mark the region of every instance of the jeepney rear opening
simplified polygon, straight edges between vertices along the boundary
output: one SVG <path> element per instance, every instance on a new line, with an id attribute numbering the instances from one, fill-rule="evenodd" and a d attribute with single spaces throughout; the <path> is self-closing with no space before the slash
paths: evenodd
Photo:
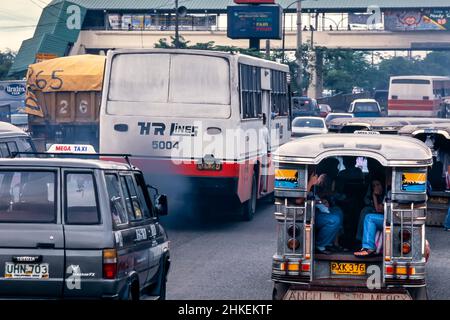
<path id="1" fill-rule="evenodd" d="M 370 137 L 370 141 L 357 141 L 356 146 L 368 152 L 358 152 L 355 147 L 353 152 L 335 151 L 328 157 L 321 156 L 320 161 L 311 161 L 298 157 L 298 163 L 293 159 L 276 155 L 278 164 L 276 171 L 275 188 L 275 216 L 277 220 L 278 241 L 277 252 L 273 258 L 272 278 L 275 282 L 274 299 L 406 299 L 415 298 L 420 294 L 423 298 L 425 285 L 426 243 L 425 237 L 427 170 L 432 158 L 416 165 L 412 162 L 398 162 L 399 166 L 394 166 L 376 155 L 370 148 L 375 149 L 375 137 Z M 342 159 L 359 156 L 359 164 L 364 164 L 361 179 L 350 181 L 336 181 L 336 189 L 345 196 L 335 204 L 340 207 L 343 213 L 343 231 L 340 235 L 340 243 L 350 251 L 339 251 L 326 254 L 316 252 L 316 243 L 318 231 L 316 217 L 321 198 L 316 194 L 314 189 L 308 191 L 308 181 L 313 173 L 322 173 L 324 160 L 337 159 L 342 173 Z M 361 239 L 357 239 L 358 224 L 365 205 L 364 200 L 373 179 L 381 180 L 386 194 L 382 208 L 383 224 L 379 235 L 382 244 L 378 255 L 363 259 L 355 256 L 354 251 L 362 246 Z M 329 149 L 342 149 L 345 143 L 330 145 Z M 326 145 L 327 141 L 321 141 L 321 146 Z M 370 171 L 367 167 L 364 163 L 369 163 Z M 346 138 L 357 135 L 345 135 Z M 382 149 L 383 145 L 378 145 L 378 149 Z"/>

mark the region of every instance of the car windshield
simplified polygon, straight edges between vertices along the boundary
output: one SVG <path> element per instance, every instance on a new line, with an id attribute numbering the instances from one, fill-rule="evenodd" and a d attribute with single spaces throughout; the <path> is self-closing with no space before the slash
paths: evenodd
<path id="1" fill-rule="evenodd" d="M 308 111 L 312 110 L 312 109 L 314 105 L 310 99 L 293 99 L 293 109 Z"/>
<path id="2" fill-rule="evenodd" d="M 324 128 L 324 124 L 323 121 L 319 119 L 314 119 L 308 118 L 306 119 L 294 119 L 293 124 L 294 127 L 317 128 Z"/>
<path id="3" fill-rule="evenodd" d="M 359 103 L 355 103 L 354 110 L 354 112 L 379 112 L 379 108 L 377 103 L 373 102 L 357 102 Z"/>
<path id="4" fill-rule="evenodd" d="M 55 172 L 50 171 L 0 170 L 0 223 L 4 222 L 21 223 L 50 223 L 55 222 L 56 217 L 55 194 L 55 186 L 56 176 Z"/>

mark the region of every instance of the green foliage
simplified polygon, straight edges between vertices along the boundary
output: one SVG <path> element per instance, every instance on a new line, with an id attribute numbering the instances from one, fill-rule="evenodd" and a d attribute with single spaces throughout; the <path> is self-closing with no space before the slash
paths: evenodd
<path id="1" fill-rule="evenodd" d="M 7 51 L 0 51 L 0 80 L 7 80 L 12 78 L 8 78 L 7 73 L 8 75 L 9 70 L 13 63 L 16 56 L 16 53 L 10 50 L 5 50 Z"/>
<path id="2" fill-rule="evenodd" d="M 240 48 L 233 46 L 225 46 L 215 45 L 215 42 L 211 41 L 206 43 L 197 43 L 193 45 L 190 45 L 190 42 L 185 40 L 182 36 L 180 36 L 179 45 L 179 49 L 186 49 L 209 50 L 220 51 L 234 53 L 238 52 L 244 54 L 261 58 L 264 58 L 264 54 L 257 50 L 251 49 Z M 176 47 L 175 42 L 175 37 L 171 36 L 171 41 L 169 42 L 167 38 L 162 38 L 155 44 L 155 48 L 159 48 L 172 49 Z"/>

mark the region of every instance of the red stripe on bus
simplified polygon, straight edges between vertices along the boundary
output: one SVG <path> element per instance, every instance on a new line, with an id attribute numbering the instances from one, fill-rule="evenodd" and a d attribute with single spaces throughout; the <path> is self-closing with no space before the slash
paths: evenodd
<path id="1" fill-rule="evenodd" d="M 235 162 L 222 163 L 222 169 L 218 171 L 208 170 L 199 170 L 197 167 L 197 162 L 192 160 L 180 160 L 178 163 L 169 159 L 134 158 L 130 158 L 131 163 L 147 174 L 163 174 L 174 175 L 172 174 L 191 177 L 207 177 L 230 178 L 235 178 L 239 177 L 239 168 L 245 163 L 233 163 Z M 124 163 L 124 159 L 118 158 L 102 157 L 102 160 L 112 161 Z"/>

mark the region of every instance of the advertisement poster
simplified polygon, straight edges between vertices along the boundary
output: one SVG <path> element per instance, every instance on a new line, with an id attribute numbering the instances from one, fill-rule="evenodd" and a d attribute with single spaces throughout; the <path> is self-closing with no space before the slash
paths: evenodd
<path id="1" fill-rule="evenodd" d="M 298 177 L 298 170 L 290 169 L 276 169 L 275 172 L 275 188 L 290 189 L 297 189 L 299 188 Z"/>
<path id="2" fill-rule="evenodd" d="M 130 15 L 123 15 L 122 18 L 122 29 L 129 30 L 127 29 L 132 29 L 132 16 Z"/>
<path id="3" fill-rule="evenodd" d="M 110 28 L 114 30 L 118 30 L 121 29 L 122 22 L 121 19 L 121 15 L 119 14 L 109 14 L 108 17 Z"/>
<path id="4" fill-rule="evenodd" d="M 403 172 L 402 177 L 402 181 L 401 190 L 407 192 L 419 192 L 421 193 L 426 192 L 426 187 L 427 177 L 426 173 L 425 173 Z"/>
<path id="5" fill-rule="evenodd" d="M 446 9 L 432 9 L 420 11 L 416 10 L 406 11 L 401 11 L 397 10 L 393 11 L 386 11 L 384 14 L 385 26 L 385 30 L 390 31 L 428 31 L 432 30 L 439 31 L 445 31 L 450 30 L 450 10 Z"/>
<path id="6" fill-rule="evenodd" d="M 144 27 L 144 15 L 133 15 L 132 18 L 132 28 L 135 30 L 142 30 Z"/>

